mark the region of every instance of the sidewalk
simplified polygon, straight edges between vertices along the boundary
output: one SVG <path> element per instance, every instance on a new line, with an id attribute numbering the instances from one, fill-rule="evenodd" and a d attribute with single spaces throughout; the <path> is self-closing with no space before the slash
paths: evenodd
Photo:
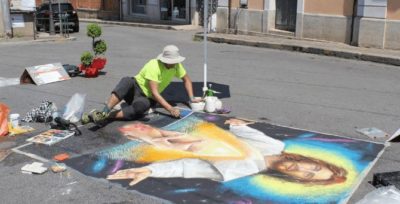
<path id="1" fill-rule="evenodd" d="M 285 50 L 337 57 L 341 58 L 361 60 L 385 64 L 400 66 L 400 50 L 394 50 L 370 48 L 366 48 L 351 46 L 347 44 L 325 41 L 321 41 L 310 39 L 298 39 L 290 37 L 273 35 L 253 36 L 255 35 L 239 35 L 219 33 L 208 33 L 208 41 L 219 43 L 225 43 L 239 45 L 261 47 L 265 48 Z M 201 31 L 202 27 L 191 25 L 169 25 L 116 21 L 112 21 L 96 19 L 87 19 L 81 18 L 80 22 L 105 24 L 138 27 L 143 27 L 157 29 L 161 29 L 183 31 Z M 64 38 L 60 36 L 41 36 L 37 40 L 21 38 L 14 38 L 9 40 L 0 38 L 0 43 L 9 42 L 30 41 L 34 42 L 49 41 L 75 40 L 75 37 Z M 200 32 L 194 35 L 194 40 L 203 40 L 203 33 Z"/>
<path id="2" fill-rule="evenodd" d="M 106 24 L 115 25 L 119 25 L 137 27 L 142 27 L 158 29 L 175 30 L 199 30 L 203 28 L 198 26 L 192 25 L 169 25 L 159 24 L 141 23 L 133 22 L 117 21 L 113 21 L 97 19 L 90 19 L 80 18 L 80 22 L 93 23 Z"/>
<path id="3" fill-rule="evenodd" d="M 208 41 L 219 43 L 225 43 L 239 45 L 251 46 L 275 49 L 294 51 L 301 52 L 338 57 L 342 58 L 362 60 L 392 65 L 400 65 L 400 51 L 383 49 L 357 47 L 348 45 L 343 43 L 339 43 L 326 41 L 307 40 L 309 39 L 301 40 L 289 37 L 273 36 L 260 36 L 240 35 L 217 33 L 211 33 L 207 35 Z M 203 40 L 203 33 L 197 33 L 194 37 L 195 40 Z"/>
<path id="4" fill-rule="evenodd" d="M 225 43 L 239 45 L 251 46 L 275 49 L 294 51 L 315 54 L 339 57 L 341 58 L 361 60 L 392 65 L 400 65 L 400 51 L 383 49 L 357 47 L 348 45 L 343 43 L 339 43 L 326 41 L 321 41 L 310 39 L 298 39 L 284 36 L 268 35 L 260 36 L 227 34 L 219 33 L 208 33 L 208 41 L 219 43 Z M 176 30 L 196 30 L 201 31 L 202 27 L 190 25 L 170 25 L 154 24 L 116 21 L 108 21 L 96 19 L 80 19 L 81 22 L 96 23 L 118 25 L 138 27 L 143 27 L 159 29 Z M 198 33 L 194 35 L 194 40 L 203 40 L 203 33 Z"/>
<path id="5" fill-rule="evenodd" d="M 76 37 L 68 36 L 70 37 L 65 37 L 59 34 L 51 35 L 48 34 L 50 33 L 43 32 L 39 32 L 39 33 L 36 38 L 37 39 L 33 39 L 33 37 L 16 37 L 8 39 L 6 38 L 0 38 L 0 43 L 17 43 L 36 42 L 59 42 L 63 41 L 76 40 Z"/>

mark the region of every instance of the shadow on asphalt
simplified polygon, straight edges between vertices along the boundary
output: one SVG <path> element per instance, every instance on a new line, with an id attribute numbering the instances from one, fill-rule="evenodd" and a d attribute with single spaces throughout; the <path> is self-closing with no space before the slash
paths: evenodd
<path id="1" fill-rule="evenodd" d="M 189 100 L 182 82 L 172 82 L 164 91 L 162 95 L 167 101 L 178 102 L 185 102 L 189 101 Z M 230 90 L 228 85 L 212 82 L 208 82 L 208 85 L 211 85 L 211 89 L 217 91 L 218 93 L 214 94 L 219 98 L 230 98 Z M 193 82 L 193 88 L 194 96 L 202 96 L 203 94 L 202 87 L 203 89 L 203 82 Z"/>

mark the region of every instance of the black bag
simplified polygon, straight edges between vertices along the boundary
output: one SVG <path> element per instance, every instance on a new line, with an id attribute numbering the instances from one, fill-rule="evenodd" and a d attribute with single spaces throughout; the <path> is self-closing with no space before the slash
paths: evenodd
<path id="1" fill-rule="evenodd" d="M 63 64 L 63 66 L 66 71 L 69 75 L 70 77 L 74 77 L 80 74 L 81 72 L 77 66 L 68 64 Z"/>
<path id="2" fill-rule="evenodd" d="M 50 123 L 50 127 L 53 129 L 66 130 L 74 131 L 76 136 L 78 136 L 82 134 L 80 130 L 78 128 L 76 124 L 72 123 L 68 120 L 66 120 L 60 117 L 56 117 L 52 123 Z"/>

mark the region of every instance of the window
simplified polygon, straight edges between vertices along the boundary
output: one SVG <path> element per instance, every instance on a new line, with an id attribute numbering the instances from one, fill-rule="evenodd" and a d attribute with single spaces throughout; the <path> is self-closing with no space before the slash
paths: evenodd
<path id="1" fill-rule="evenodd" d="M 146 14 L 146 5 L 147 1 L 145 0 L 131 0 L 131 9 L 132 13 L 145 14 Z"/>
<path id="2" fill-rule="evenodd" d="M 62 3 L 61 2 L 60 7 L 61 12 L 69 11 L 73 11 L 74 9 L 71 4 L 67 3 Z M 52 8 L 53 12 L 56 11 L 58 12 L 59 8 L 59 5 L 57 4 L 52 4 Z"/>
<path id="3" fill-rule="evenodd" d="M 184 0 L 174 0 L 173 3 L 174 8 L 172 12 L 173 18 L 178 19 L 186 19 L 186 1 Z"/>

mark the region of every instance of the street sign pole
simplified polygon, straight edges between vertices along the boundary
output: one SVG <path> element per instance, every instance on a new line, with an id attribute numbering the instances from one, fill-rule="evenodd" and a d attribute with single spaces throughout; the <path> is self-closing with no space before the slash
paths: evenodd
<path id="1" fill-rule="evenodd" d="M 52 2 L 52 0 L 49 0 L 49 29 L 50 35 L 55 35 L 55 31 L 53 17 Z"/>
<path id="2" fill-rule="evenodd" d="M 59 21 L 59 25 L 60 35 L 63 35 L 63 27 L 61 8 L 60 0 L 56 0 L 58 1 L 58 11 Z M 68 27 L 67 28 L 68 30 Z"/>
<path id="3" fill-rule="evenodd" d="M 203 88 L 203 95 L 204 95 L 208 88 L 207 87 L 207 41 L 208 23 L 208 0 L 203 0 L 204 4 L 204 12 L 203 16 L 204 30 L 203 38 L 204 48 L 204 69 Z"/>

